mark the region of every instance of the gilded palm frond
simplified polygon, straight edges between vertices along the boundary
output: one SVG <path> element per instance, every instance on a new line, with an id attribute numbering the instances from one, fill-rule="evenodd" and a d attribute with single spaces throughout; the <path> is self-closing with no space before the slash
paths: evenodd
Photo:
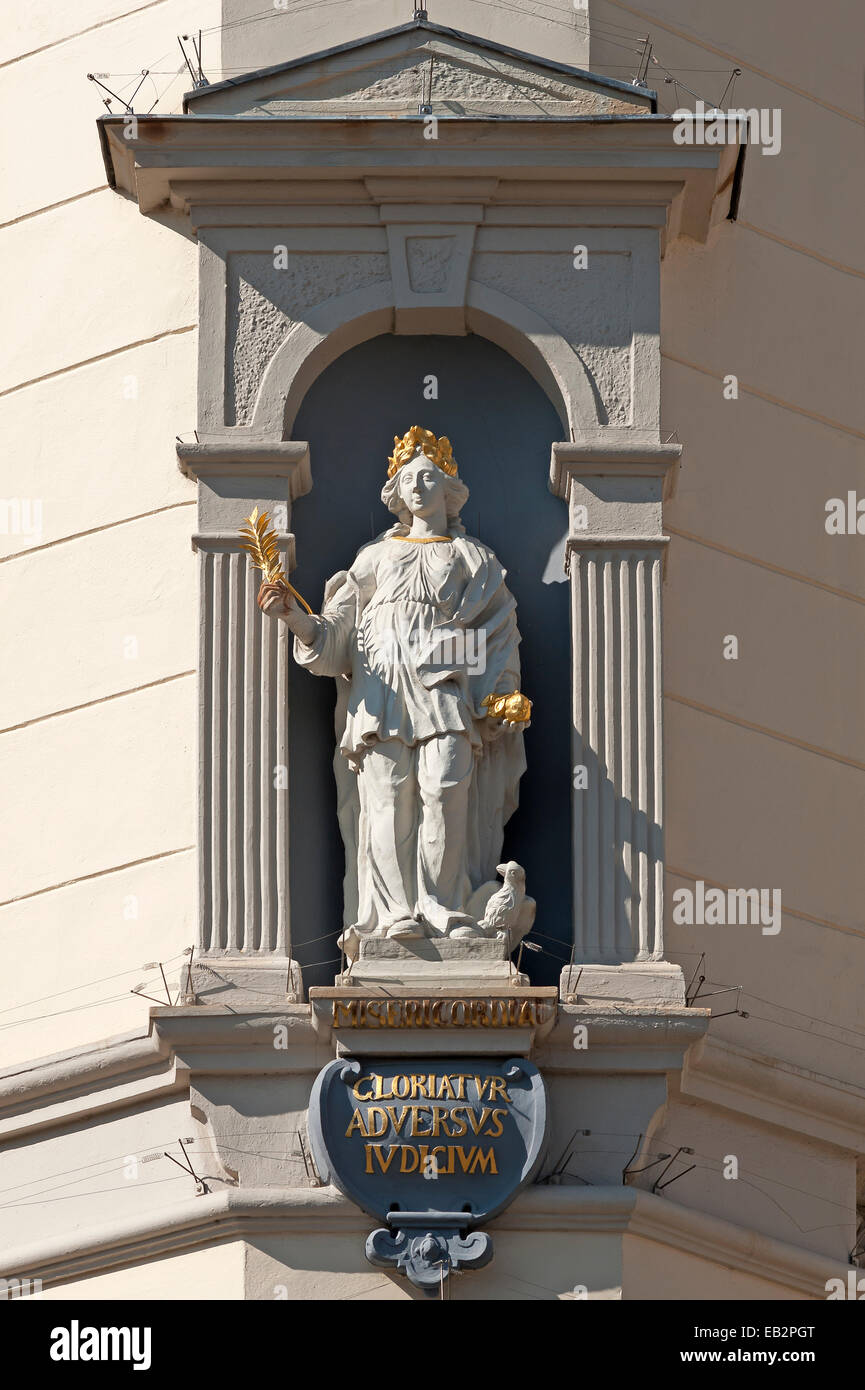
<path id="1" fill-rule="evenodd" d="M 300 594 L 289 581 L 282 566 L 277 533 L 269 525 L 269 515 L 266 511 L 259 514 L 257 506 L 240 529 L 241 549 L 248 554 L 252 566 L 261 570 L 264 583 L 280 583 L 292 594 L 310 615 L 313 611 Z"/>

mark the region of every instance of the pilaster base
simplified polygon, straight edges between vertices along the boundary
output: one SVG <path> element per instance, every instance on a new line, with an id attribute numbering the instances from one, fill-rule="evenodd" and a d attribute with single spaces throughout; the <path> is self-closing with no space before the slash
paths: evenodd
<path id="1" fill-rule="evenodd" d="M 562 971 L 560 983 L 561 998 L 568 1003 L 596 1004 L 600 1002 L 657 1005 L 684 1005 L 686 998 L 684 977 L 680 967 L 670 963 L 645 961 L 613 965 L 595 964 L 569 967 Z"/>
<path id="2" fill-rule="evenodd" d="M 284 956 L 270 955 L 257 957 L 253 955 L 203 955 L 193 961 L 188 982 L 185 966 L 180 980 L 182 1001 L 203 1004 L 230 1004 L 232 1008 L 259 1005 L 263 1006 L 303 1002 L 303 988 L 300 967 L 291 959 Z"/>

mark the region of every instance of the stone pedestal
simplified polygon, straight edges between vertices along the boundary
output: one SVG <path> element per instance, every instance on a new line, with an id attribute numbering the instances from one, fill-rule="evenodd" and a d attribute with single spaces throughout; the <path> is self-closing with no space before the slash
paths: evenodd
<path id="1" fill-rule="evenodd" d="M 508 945 L 504 940 L 428 938 L 402 942 L 385 938 L 361 938 L 358 957 L 337 983 L 358 988 L 393 986 L 429 991 L 444 987 L 483 992 L 490 989 L 504 989 L 528 984 L 528 977 L 518 972 L 509 957 Z"/>

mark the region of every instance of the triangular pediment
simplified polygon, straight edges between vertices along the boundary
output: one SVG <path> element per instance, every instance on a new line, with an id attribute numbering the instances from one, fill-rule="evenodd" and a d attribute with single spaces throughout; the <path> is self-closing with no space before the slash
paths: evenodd
<path id="1" fill-rule="evenodd" d="M 416 115 L 431 94 L 431 110 L 438 116 L 537 117 L 635 115 L 652 112 L 654 93 L 641 89 L 422 21 L 194 91 L 187 96 L 185 107 L 194 114 L 285 117 L 382 116 Z"/>

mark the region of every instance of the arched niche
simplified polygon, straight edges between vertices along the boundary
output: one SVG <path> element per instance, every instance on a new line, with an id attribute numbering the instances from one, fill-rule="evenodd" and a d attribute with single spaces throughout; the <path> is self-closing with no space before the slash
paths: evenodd
<path id="1" fill-rule="evenodd" d="M 569 598 L 563 563 L 566 523 L 561 503 L 547 488 L 549 449 L 562 430 L 549 398 L 522 364 L 483 337 L 399 336 L 383 334 L 351 348 L 321 371 L 307 391 L 296 416 L 293 433 L 309 442 L 313 488 L 291 508 L 298 563 L 292 580 L 317 610 L 327 577 L 351 564 L 358 547 L 393 523 L 379 498 L 394 435 L 417 423 L 450 437 L 461 475 L 472 492 L 462 517 L 468 531 L 491 545 L 505 566 L 518 603 L 524 690 L 535 700 L 535 722 L 526 735 L 528 769 L 521 783 L 521 803 L 506 831 L 505 854 L 526 865 L 529 890 L 539 903 L 537 929 L 563 943 L 522 963 L 539 983 L 555 983 L 571 939 Z M 293 955 L 302 963 L 305 986 L 332 983 L 335 938 L 341 924 L 343 856 L 336 820 L 336 793 L 332 771 L 334 683 L 290 665 L 290 893 Z"/>
<path id="2" fill-rule="evenodd" d="M 290 331 L 267 365 L 257 396 L 251 428 L 254 435 L 273 438 L 304 438 L 297 419 L 305 397 L 321 373 L 350 349 L 392 330 L 394 309 L 392 286 L 388 283 L 364 288 L 331 299 L 311 310 Z M 559 419 L 558 438 L 577 438 L 583 430 L 595 430 L 601 424 L 593 383 L 579 354 L 543 317 L 504 293 L 469 281 L 464 317 L 467 329 L 497 345 L 524 366 L 551 403 Z M 407 338 L 437 334 L 441 311 L 432 307 L 424 313 L 425 332 L 401 335 Z"/>

